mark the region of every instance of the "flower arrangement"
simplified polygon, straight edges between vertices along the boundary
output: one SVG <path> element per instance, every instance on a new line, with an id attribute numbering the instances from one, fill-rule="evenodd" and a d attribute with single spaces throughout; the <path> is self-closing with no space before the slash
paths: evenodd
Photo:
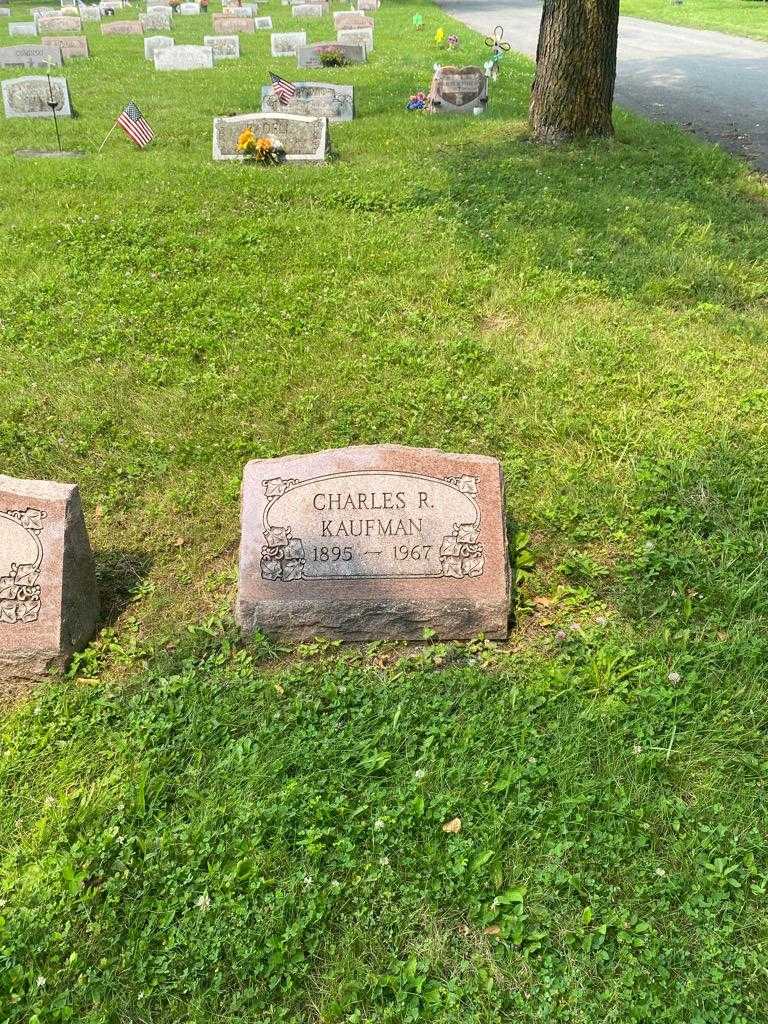
<path id="1" fill-rule="evenodd" d="M 452 34 L 447 37 L 446 42 L 447 48 L 450 50 L 456 49 L 459 44 L 459 38 L 456 34 Z"/>
<path id="2" fill-rule="evenodd" d="M 265 163 L 278 163 L 281 156 L 281 150 L 268 138 L 256 136 L 252 129 L 247 128 L 239 135 L 236 149 L 247 159 Z"/>
<path id="3" fill-rule="evenodd" d="M 339 67 L 346 66 L 349 62 L 343 51 L 339 48 L 335 46 L 330 46 L 318 49 L 317 48 L 316 52 L 323 67 Z"/>
<path id="4" fill-rule="evenodd" d="M 427 104 L 427 95 L 423 92 L 418 92 L 412 95 L 406 105 L 406 110 L 424 110 Z"/>
<path id="5" fill-rule="evenodd" d="M 445 38 L 445 30 L 441 27 L 435 31 L 434 41 L 437 46 L 442 46 Z"/>

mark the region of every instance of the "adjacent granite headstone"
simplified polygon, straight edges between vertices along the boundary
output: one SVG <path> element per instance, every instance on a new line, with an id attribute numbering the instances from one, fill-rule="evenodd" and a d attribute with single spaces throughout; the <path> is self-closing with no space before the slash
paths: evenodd
<path id="1" fill-rule="evenodd" d="M 280 32 L 271 34 L 271 55 L 274 57 L 289 57 L 296 56 L 300 48 L 306 46 L 307 38 L 305 32 Z"/>
<path id="2" fill-rule="evenodd" d="M 271 16 L 263 16 L 254 18 L 254 24 L 255 30 L 272 30 L 273 26 Z"/>
<path id="3" fill-rule="evenodd" d="M 367 52 L 364 45 L 333 42 L 321 42 L 306 46 L 300 47 L 297 54 L 298 68 L 319 68 L 324 67 L 320 58 L 321 52 L 326 51 L 341 52 L 348 63 L 366 63 Z"/>
<path id="4" fill-rule="evenodd" d="M 95 632 L 99 611 L 93 558 L 84 522 L 77 486 L 41 481 L 29 481 L 0 476 L 0 691 L 11 692 L 53 667 L 63 668 L 73 653 L 87 643 Z"/>
<path id="5" fill-rule="evenodd" d="M 367 52 L 371 52 L 374 48 L 373 43 L 373 29 L 369 28 L 357 28 L 355 29 L 341 29 L 337 31 L 337 41 L 341 43 L 358 44 L 364 45 Z"/>
<path id="6" fill-rule="evenodd" d="M 196 2 L 185 2 L 178 5 L 176 9 L 176 13 L 186 16 L 199 15 L 201 12 L 200 4 Z"/>
<path id="7" fill-rule="evenodd" d="M 37 25 L 34 21 L 32 22 L 10 22 L 8 25 L 9 35 L 13 37 L 24 36 L 37 36 L 38 32 Z"/>
<path id="8" fill-rule="evenodd" d="M 325 6 L 321 4 L 304 3 L 300 4 L 296 4 L 292 6 L 292 13 L 294 17 L 319 18 L 325 16 L 326 12 Z"/>
<path id="9" fill-rule="evenodd" d="M 152 31 L 171 31 L 171 13 L 163 11 L 153 11 L 139 16 L 139 20 L 142 27 L 143 32 Z"/>
<path id="10" fill-rule="evenodd" d="M 334 27 L 338 30 L 365 28 L 374 28 L 374 21 L 370 17 L 357 12 L 342 11 L 333 13 Z"/>
<path id="11" fill-rule="evenodd" d="M 293 82 L 297 93 L 285 104 L 281 104 L 271 85 L 262 85 L 262 112 L 299 114 L 307 116 L 326 117 L 332 122 L 349 121 L 354 118 L 354 90 L 352 85 L 340 85 L 328 82 Z"/>
<path id="12" fill-rule="evenodd" d="M 101 27 L 102 35 L 143 35 L 142 24 L 137 21 L 112 21 L 102 23 Z"/>
<path id="13" fill-rule="evenodd" d="M 372 11 L 377 10 L 380 6 L 379 0 L 358 0 L 358 11 Z"/>
<path id="14" fill-rule="evenodd" d="M 299 639 L 328 634 L 351 640 L 421 639 L 426 627 L 443 639 L 467 639 L 481 633 L 492 639 L 506 638 L 510 606 L 510 575 L 506 542 L 503 473 L 497 459 L 387 445 L 341 449 L 315 454 L 249 462 L 245 468 L 242 491 L 242 524 L 236 618 L 244 634 L 258 630 Z"/>
<path id="15" fill-rule="evenodd" d="M 175 41 L 172 37 L 164 36 L 151 36 L 144 39 L 144 55 L 146 60 L 154 60 L 156 52 L 175 45 Z"/>
<path id="16" fill-rule="evenodd" d="M 213 49 L 209 46 L 187 45 L 174 45 L 176 46 L 158 50 L 154 56 L 155 69 L 159 71 L 180 71 L 204 69 L 211 69 L 213 65 Z"/>
<path id="17" fill-rule="evenodd" d="M 286 163 L 321 163 L 326 160 L 330 150 L 330 139 L 325 118 L 277 113 L 251 113 L 236 116 L 215 118 L 213 124 L 213 160 L 243 161 L 244 157 L 237 150 L 237 142 L 240 135 L 245 129 L 251 129 L 257 137 L 266 137 L 283 150 Z"/>
<path id="18" fill-rule="evenodd" d="M 478 66 L 458 67 L 449 66 L 439 67 L 435 70 L 431 90 L 433 111 L 437 113 L 472 113 L 476 107 L 484 107 L 488 100 L 488 80 L 483 68 Z"/>
<path id="19" fill-rule="evenodd" d="M 88 58 L 90 54 L 87 37 L 83 35 L 77 36 L 44 37 L 42 41 L 44 45 L 50 45 L 59 49 L 63 58 L 65 61 L 75 58 Z"/>
<path id="20" fill-rule="evenodd" d="M 238 59 L 240 56 L 240 47 L 239 36 L 235 35 L 223 36 L 204 36 L 204 45 L 212 47 L 214 61 L 230 59 Z"/>
<path id="21" fill-rule="evenodd" d="M 255 31 L 254 22 L 253 18 L 236 16 L 238 17 L 233 17 L 222 14 L 213 14 L 213 29 L 215 34 L 220 35 L 226 35 L 252 33 Z"/>
<path id="22" fill-rule="evenodd" d="M 54 16 L 48 16 L 37 19 L 38 30 L 41 35 L 52 34 L 57 34 L 61 32 L 76 32 L 78 33 L 82 31 L 82 23 L 80 17 Z"/>
<path id="23" fill-rule="evenodd" d="M 51 101 L 55 104 L 56 117 L 71 117 L 72 113 L 66 77 L 26 76 L 5 80 L 1 82 L 5 116 L 9 118 L 50 118 L 54 117 Z"/>
<path id="24" fill-rule="evenodd" d="M 31 67 L 62 66 L 62 57 L 60 48 L 49 45 L 47 41 L 43 45 L 27 44 L 21 44 L 0 48 L 0 67 Z"/>
<path id="25" fill-rule="evenodd" d="M 96 22 L 101 20 L 101 11 L 98 6 L 89 5 L 80 7 L 80 14 L 82 22 Z"/>

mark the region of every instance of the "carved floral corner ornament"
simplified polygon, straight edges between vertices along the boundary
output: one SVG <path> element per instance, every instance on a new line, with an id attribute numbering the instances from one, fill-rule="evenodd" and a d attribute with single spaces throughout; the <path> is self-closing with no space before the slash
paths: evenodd
<path id="1" fill-rule="evenodd" d="M 18 562 L 9 558 L 7 562 L 0 556 L 0 624 L 33 623 L 39 618 L 41 604 L 40 569 L 43 557 L 43 549 L 40 537 L 46 513 L 40 510 L 28 508 L 24 510 L 7 510 L 0 513 L 0 520 L 4 519 L 15 525 L 18 531 L 26 534 L 27 541 L 31 540 L 35 555 L 32 561 Z"/>

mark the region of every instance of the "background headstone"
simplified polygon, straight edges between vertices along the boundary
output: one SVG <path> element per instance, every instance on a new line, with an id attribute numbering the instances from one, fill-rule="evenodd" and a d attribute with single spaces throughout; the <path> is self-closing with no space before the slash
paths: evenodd
<path id="1" fill-rule="evenodd" d="M 246 128 L 250 128 L 256 136 L 270 138 L 284 149 L 287 163 L 320 163 L 326 160 L 330 147 L 326 118 L 276 113 L 250 113 L 236 116 L 215 118 L 213 124 L 213 160 L 243 160 L 243 156 L 237 150 L 237 142 L 240 135 Z"/>
<path id="2" fill-rule="evenodd" d="M 215 34 L 220 35 L 228 35 L 246 33 L 252 33 L 255 31 L 253 18 L 220 14 L 213 14 L 213 29 Z"/>
<path id="3" fill-rule="evenodd" d="M 174 46 L 156 51 L 154 58 L 155 69 L 159 71 L 179 71 L 205 69 L 213 69 L 213 49 L 209 46 L 185 45 L 176 45 Z"/>
<path id="4" fill-rule="evenodd" d="M 152 31 L 171 31 L 171 13 L 164 11 L 158 11 L 157 10 L 140 15 L 139 19 L 143 32 Z"/>
<path id="5" fill-rule="evenodd" d="M 82 22 L 93 22 L 101 20 L 101 12 L 98 6 L 89 5 L 80 7 L 80 14 Z"/>
<path id="6" fill-rule="evenodd" d="M 307 40 L 306 32 L 278 32 L 271 35 L 271 55 L 274 57 L 289 57 L 296 56 L 300 48 L 306 46 Z"/>
<path id="7" fill-rule="evenodd" d="M 176 9 L 176 13 L 186 16 L 199 15 L 201 12 L 200 4 L 196 2 L 185 2 L 178 5 Z"/>
<path id="8" fill-rule="evenodd" d="M 52 34 L 57 34 L 63 32 L 76 32 L 78 33 L 82 31 L 82 23 L 80 17 L 73 17 L 50 15 L 51 16 L 41 17 L 37 19 L 38 30 L 41 35 Z"/>
<path id="9" fill-rule="evenodd" d="M 373 30 L 369 28 L 357 28 L 355 29 L 341 29 L 337 31 L 337 39 L 339 43 L 361 44 L 365 46 L 367 52 L 373 51 Z"/>
<path id="10" fill-rule="evenodd" d="M 499 462 L 492 458 L 394 446 L 371 446 L 249 462 L 245 468 L 242 491 L 242 525 L 236 617 L 245 634 L 258 630 L 296 638 L 333 635 L 352 640 L 421 639 L 426 626 L 443 639 L 467 639 L 480 633 L 493 640 L 506 638 L 510 606 L 510 576 L 506 539 L 503 475 Z"/>
<path id="11" fill-rule="evenodd" d="M 204 45 L 212 47 L 214 62 L 218 60 L 233 59 L 238 59 L 240 56 L 240 43 L 238 35 L 226 35 L 222 36 L 204 36 Z"/>
<path id="12" fill-rule="evenodd" d="M 65 61 L 73 58 L 89 58 L 89 50 L 87 37 L 83 35 L 77 36 L 44 36 L 41 41 L 45 45 L 50 45 L 59 49 L 63 58 Z"/>
<path id="13" fill-rule="evenodd" d="M 361 13 L 349 11 L 341 11 L 333 13 L 334 27 L 338 30 L 345 29 L 368 28 L 374 29 L 374 23 L 373 19 Z"/>
<path id="14" fill-rule="evenodd" d="M 174 38 L 167 36 L 150 36 L 144 38 L 144 55 L 146 60 L 154 60 L 155 53 L 161 50 L 175 45 Z"/>
<path id="15" fill-rule="evenodd" d="M 93 558 L 85 526 L 77 487 L 44 481 L 29 481 L 0 476 L 0 690 L 12 691 L 52 667 L 63 667 L 74 651 L 85 645 L 93 635 L 98 621 L 98 600 Z"/>
<path id="16" fill-rule="evenodd" d="M 458 67 L 446 66 L 435 71 L 431 89 L 433 110 L 437 113 L 473 113 L 475 107 L 484 107 L 488 97 L 488 79 L 483 68 L 478 66 Z"/>
<path id="17" fill-rule="evenodd" d="M 254 26 L 256 30 L 267 30 L 271 31 L 273 27 L 271 16 L 254 17 Z"/>
<path id="18" fill-rule="evenodd" d="M 121 21 L 103 21 L 101 27 L 102 35 L 142 35 L 143 31 L 140 23 L 136 21 Z"/>
<path id="19" fill-rule="evenodd" d="M 257 13 L 257 5 L 253 4 L 244 4 L 238 7 L 237 5 L 224 4 L 222 9 L 224 14 L 231 16 L 254 17 Z"/>
<path id="20" fill-rule="evenodd" d="M 321 4 L 304 3 L 292 5 L 292 13 L 294 17 L 316 18 L 323 18 L 327 12 L 325 6 Z"/>
<path id="21" fill-rule="evenodd" d="M 307 116 L 327 117 L 331 122 L 349 121 L 354 118 L 354 90 L 352 85 L 341 85 L 329 82 L 293 82 L 297 93 L 285 104 L 281 104 L 271 85 L 262 85 L 262 112 L 299 114 Z"/>
<path id="22" fill-rule="evenodd" d="M 349 63 L 366 63 L 367 52 L 364 45 L 333 42 L 322 42 L 300 47 L 297 54 L 298 68 L 310 68 L 314 69 L 323 67 L 319 54 L 323 50 L 331 49 L 341 51 Z"/>
<path id="23" fill-rule="evenodd" d="M 9 35 L 13 37 L 24 36 L 37 36 L 38 32 L 37 25 L 34 21 L 32 22 L 10 22 L 8 26 Z"/>
<path id="24" fill-rule="evenodd" d="M 72 113 L 66 77 L 26 76 L 5 80 L 1 82 L 5 116 L 9 118 L 53 118 L 53 112 L 49 104 L 52 92 L 56 108 L 56 117 L 71 117 Z"/>
<path id="25" fill-rule="evenodd" d="M 60 49 L 45 42 L 41 45 L 31 44 L 21 44 L 0 48 L 0 67 L 33 67 L 62 66 L 62 57 Z"/>

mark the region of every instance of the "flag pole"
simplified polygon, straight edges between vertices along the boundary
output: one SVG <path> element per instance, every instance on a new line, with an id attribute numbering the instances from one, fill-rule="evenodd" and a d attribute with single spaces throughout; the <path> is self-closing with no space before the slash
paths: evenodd
<path id="1" fill-rule="evenodd" d="M 104 139 L 97 152 L 97 155 L 99 155 L 103 149 L 107 141 L 116 127 L 118 123 L 116 119 L 115 121 Z"/>
<path id="2" fill-rule="evenodd" d="M 46 74 L 49 93 L 49 99 L 48 104 L 52 112 L 57 139 L 58 149 L 61 154 L 62 150 L 61 142 L 56 111 L 57 103 L 53 95 L 50 72 Z"/>

